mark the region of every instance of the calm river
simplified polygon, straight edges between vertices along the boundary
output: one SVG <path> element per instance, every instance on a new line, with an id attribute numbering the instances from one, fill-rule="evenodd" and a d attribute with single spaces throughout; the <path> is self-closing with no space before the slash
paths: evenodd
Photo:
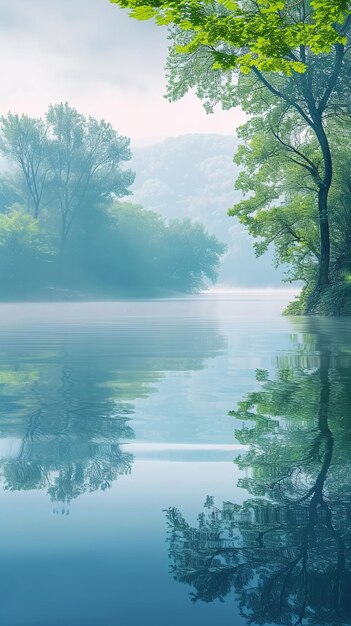
<path id="1" fill-rule="evenodd" d="M 351 320 L 284 318 L 280 314 L 292 295 L 280 291 L 219 294 L 164 301 L 62 304 L 0 304 L 0 490 L 1 506 L 0 529 L 0 623 L 6 626 L 202 626 L 351 624 Z"/>

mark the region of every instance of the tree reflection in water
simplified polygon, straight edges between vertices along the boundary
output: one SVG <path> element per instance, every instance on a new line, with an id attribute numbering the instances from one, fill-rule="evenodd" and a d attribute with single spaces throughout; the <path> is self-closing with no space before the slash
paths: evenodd
<path id="1" fill-rule="evenodd" d="M 1 460 L 1 474 L 5 490 L 25 490 L 38 489 L 47 491 L 53 501 L 60 504 L 61 512 L 68 512 L 71 500 L 84 493 L 108 489 L 119 475 L 130 473 L 134 456 L 121 449 L 121 443 L 134 438 L 134 433 L 129 424 L 132 408 L 131 404 L 113 398 L 113 393 L 108 384 L 108 371 L 102 372 L 95 368 L 83 372 L 65 365 L 52 365 L 44 372 L 38 372 L 37 379 L 26 384 L 22 371 L 21 385 L 15 384 L 16 404 L 7 408 L 7 420 L 2 420 L 1 433 L 2 437 L 14 435 L 19 442 L 15 453 Z M 1 400 L 11 404 L 11 396 Z"/>
<path id="2" fill-rule="evenodd" d="M 122 444 L 135 438 L 131 423 L 137 399 L 146 398 L 155 391 L 165 372 L 199 370 L 205 366 L 206 359 L 216 357 L 223 349 L 223 339 L 214 326 L 194 328 L 180 321 L 173 324 L 171 334 L 166 326 L 136 322 L 119 319 L 119 325 L 105 324 L 93 329 L 56 323 L 48 326 L 13 329 L 1 335 L 0 372 L 0 393 L 2 412 L 0 423 L 3 456 L 0 460 L 0 478 L 6 491 L 41 490 L 47 492 L 55 504 L 55 510 L 65 513 L 69 512 L 70 502 L 82 494 L 110 488 L 118 477 L 132 472 L 133 457 Z"/>
<path id="3" fill-rule="evenodd" d="M 236 594 L 244 621 L 250 624 L 326 625 L 351 624 L 351 425 L 350 418 L 351 396 L 351 359 L 346 352 L 321 325 L 317 336 L 306 334 L 294 357 L 279 360 L 276 378 L 270 378 L 268 372 L 257 371 L 260 390 L 250 393 L 231 415 L 244 423 L 236 433 L 237 439 L 248 447 L 248 451 L 235 460 L 246 476 L 238 482 L 251 494 L 242 506 L 227 501 L 217 508 L 212 497 L 206 497 L 205 512 L 199 514 L 197 527 L 190 526 L 177 508 L 172 507 L 167 512 L 171 558 L 175 580 L 193 586 L 192 600 L 210 602 L 216 599 L 222 600 L 232 591 Z"/>

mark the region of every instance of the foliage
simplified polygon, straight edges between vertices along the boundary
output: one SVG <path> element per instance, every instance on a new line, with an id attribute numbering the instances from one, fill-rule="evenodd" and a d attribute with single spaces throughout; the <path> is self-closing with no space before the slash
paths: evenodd
<path id="1" fill-rule="evenodd" d="M 303 60 L 295 58 L 292 52 L 299 46 L 309 46 L 314 54 L 328 53 L 335 44 L 341 45 L 345 42 L 344 35 L 340 30 L 346 15 L 351 13 L 350 3 L 346 0 L 314 0 L 308 4 L 308 15 L 299 12 L 305 9 L 305 1 L 292 2 L 288 0 L 258 0 L 254 2 L 250 0 L 182 0 L 111 0 L 112 2 L 131 9 L 131 16 L 141 20 L 155 18 L 159 25 L 176 24 L 180 29 L 191 33 L 190 41 L 185 45 L 178 48 L 178 52 L 192 53 L 202 46 L 211 46 L 213 50 L 213 68 L 218 69 L 233 69 L 238 67 L 245 73 L 255 67 L 262 71 L 304 72 L 305 66 Z M 217 49 L 218 45 L 224 47 Z"/>
<path id="2" fill-rule="evenodd" d="M 134 173 L 120 168 L 120 163 L 130 159 L 129 139 L 119 136 L 109 123 L 91 118 L 87 119 L 66 104 L 50 106 L 46 117 L 50 141 L 48 147 L 48 161 L 51 176 L 50 190 L 60 216 L 61 235 L 60 240 L 60 260 L 61 264 L 67 238 L 73 223 L 79 213 L 86 206 L 110 201 L 114 197 L 122 197 L 131 193 L 128 189 L 134 179 Z"/>
<path id="3" fill-rule="evenodd" d="M 18 190 L 23 192 L 23 200 L 36 219 L 45 207 L 51 208 L 52 219 L 59 223 L 59 264 L 61 268 L 68 236 L 73 222 L 86 205 L 111 201 L 111 197 L 121 197 L 129 194 L 128 188 L 135 178 L 131 171 L 120 169 L 121 162 L 130 159 L 129 139 L 119 136 L 109 123 L 89 117 L 88 119 L 66 103 L 50 106 L 44 120 L 9 114 L 1 119 L 0 152 L 17 166 L 21 184 Z"/>
<path id="4" fill-rule="evenodd" d="M 50 263 L 53 259 L 46 236 L 40 229 L 39 223 L 20 206 L 14 205 L 8 213 L 0 215 L 0 284 L 5 293 L 16 296 L 20 294 L 28 295 L 37 293 L 41 286 L 41 282 L 44 277 L 48 280 Z"/>
<path id="5" fill-rule="evenodd" d="M 0 150 L 2 154 L 17 165 L 22 176 L 24 185 L 23 189 L 25 193 L 24 200 L 27 200 L 28 208 L 35 218 L 38 218 L 41 207 L 44 200 L 44 195 L 47 183 L 48 168 L 47 157 L 47 139 L 48 129 L 44 121 L 40 119 L 31 118 L 26 115 L 19 116 L 9 113 L 1 118 Z"/>
<path id="6" fill-rule="evenodd" d="M 78 229 L 68 249 L 68 262 L 67 266 L 70 270 L 65 279 L 72 287 L 79 284 L 87 289 L 93 287 L 95 291 L 115 295 L 137 295 L 141 296 L 196 291 L 204 287 L 208 281 L 212 282 L 216 280 L 220 257 L 226 248 L 215 237 L 209 236 L 202 225 L 188 220 L 176 220 L 167 222 L 157 214 L 132 204 L 114 202 L 101 217 L 101 212 L 91 211 L 89 220 L 76 222 Z"/>
<path id="7" fill-rule="evenodd" d="M 351 206 L 348 174 L 351 162 L 350 143 L 350 125 L 345 119 L 329 120 L 327 127 L 335 171 L 330 191 L 331 286 L 316 296 L 313 288 L 317 278 L 319 254 L 319 218 L 316 202 L 318 188 L 314 182 L 313 170 L 317 172 L 320 164 L 318 147 L 313 137 L 303 133 L 296 115 L 292 114 L 282 119 L 281 108 L 266 98 L 261 103 L 255 98 L 255 116 L 240 129 L 242 142 L 234 159 L 242 168 L 236 184 L 246 197 L 229 211 L 236 216 L 256 240 L 255 247 L 257 256 L 262 254 L 274 243 L 276 264 L 285 263 L 290 267 L 287 277 L 289 281 L 299 280 L 305 287 L 297 303 L 292 303 L 287 312 L 291 314 L 302 314 L 308 312 L 337 315 L 348 314 L 351 308 L 351 296 L 348 278 L 350 271 Z M 304 157 L 307 168 L 303 168 L 302 163 Z M 273 130 L 279 127 L 279 135 Z M 344 141 L 340 144 L 340 133 Z"/>
<path id="8" fill-rule="evenodd" d="M 239 130 L 242 141 L 234 160 L 242 167 L 236 184 L 246 197 L 230 210 L 230 214 L 236 216 L 256 240 L 255 249 L 258 256 L 265 253 L 270 244 L 274 244 L 276 264 L 286 263 L 290 268 L 289 280 L 302 280 L 311 283 L 315 280 L 319 251 L 318 212 L 315 201 L 315 191 L 307 173 L 302 179 L 301 168 L 282 143 L 289 140 L 292 132 L 299 136 L 298 120 L 296 115 L 292 115 L 279 124 L 279 142 L 271 131 L 280 113 L 277 106 L 263 117 L 257 115 Z M 311 162 L 319 160 L 318 148 L 310 139 L 306 138 L 306 151 Z"/>
<path id="9" fill-rule="evenodd" d="M 131 193 L 129 188 L 135 175 L 120 164 L 130 159 L 129 139 L 119 136 L 108 123 L 85 117 L 65 103 L 49 107 L 45 121 L 9 114 L 1 119 L 0 148 L 11 169 L 3 178 L 0 219 L 0 286 L 2 298 L 39 298 L 144 296 L 197 291 L 217 279 L 219 261 L 226 248 L 199 223 L 188 220 L 165 221 L 161 216 L 136 205 L 118 202 L 118 198 Z"/>
<path id="10" fill-rule="evenodd" d="M 290 193 L 286 222 L 290 224 L 301 211 L 299 238 L 302 229 L 310 242 L 315 239 L 313 230 L 318 227 L 318 240 L 313 244 L 314 250 L 303 256 L 297 250 L 298 246 L 289 246 L 289 252 L 285 255 L 283 245 L 278 250 L 278 258 L 293 262 L 295 269 L 302 258 L 303 274 L 309 267 L 308 288 L 312 295 L 307 305 L 307 312 L 315 312 L 336 276 L 331 264 L 335 252 L 330 236 L 332 215 L 331 188 L 336 169 L 333 157 L 329 127 L 330 121 L 337 116 L 349 116 L 350 88 L 350 45 L 351 7 L 348 1 L 301 0 L 297 2 L 260 0 L 256 2 L 246 0 L 230 2 L 193 0 L 178 2 L 168 1 L 116 0 L 121 6 L 131 8 L 131 15 L 140 19 L 154 17 L 158 23 L 171 25 L 170 36 L 171 46 L 168 64 L 168 95 L 171 100 L 180 98 L 193 87 L 209 112 L 218 101 L 226 108 L 240 104 L 251 117 L 251 130 L 256 131 L 255 125 L 261 126 L 254 140 L 259 143 L 263 124 L 271 136 L 272 158 L 269 175 L 277 190 L 281 168 L 277 167 L 276 143 L 282 154 L 289 155 L 300 168 L 300 178 L 303 182 L 308 173 L 314 194 L 306 198 L 305 189 L 297 190 L 298 175 L 294 177 L 296 194 Z M 270 226 L 273 233 L 280 228 L 280 211 L 276 215 L 270 210 L 270 225 L 261 213 L 264 238 Z M 258 220 L 251 220 L 249 225 L 254 234 L 259 234 L 260 225 Z M 260 253 L 266 248 L 264 240 L 257 248 Z M 256 179 L 256 172 L 252 163 L 251 174 Z M 270 153 L 266 152 L 265 159 L 268 165 Z M 291 190 L 284 187 L 284 195 Z M 295 228 L 291 237 L 296 239 Z"/>

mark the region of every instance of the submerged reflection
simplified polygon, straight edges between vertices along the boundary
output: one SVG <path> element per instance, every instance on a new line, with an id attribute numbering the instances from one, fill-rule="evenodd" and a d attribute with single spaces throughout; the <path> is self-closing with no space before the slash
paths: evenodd
<path id="1" fill-rule="evenodd" d="M 54 502 L 61 502 L 61 511 L 67 511 L 70 501 L 83 493 L 109 488 L 119 475 L 129 473 L 132 465 L 133 456 L 121 450 L 120 442 L 134 438 L 134 433 L 128 422 L 132 411 L 131 405 L 114 398 L 108 385 L 102 383 L 108 379 L 109 372 L 101 373 L 95 368 L 83 369 L 53 364 L 43 371 L 39 368 L 35 382 L 14 387 L 18 400 L 12 411 L 7 410 L 7 419 L 1 421 L 0 436 L 4 438 L 16 437 L 9 454 L 5 455 L 1 463 L 1 472 L 4 488 L 8 490 L 24 490 L 37 489 L 46 490 Z M 9 390 L 5 387 L 4 394 Z"/>
<path id="2" fill-rule="evenodd" d="M 215 357 L 223 348 L 223 340 L 214 327 L 194 329 L 185 324 L 174 322 L 171 334 L 167 329 L 153 323 L 141 325 L 124 319 L 119 325 L 83 326 L 56 323 L 43 328 L 35 325 L 24 328 L 12 328 L 1 336 L 0 371 L 0 396 L 2 411 L 0 422 L 0 440 L 1 450 L 0 469 L 3 486 L 7 490 L 45 490 L 55 504 L 55 510 L 68 513 L 71 500 L 85 493 L 108 489 L 119 476 L 132 472 L 133 456 L 121 445 L 136 437 L 131 425 L 136 399 L 145 398 L 154 392 L 166 372 L 203 369 L 207 358 Z"/>
<path id="3" fill-rule="evenodd" d="M 175 579 L 193 586 L 192 599 L 210 602 L 216 599 L 222 600 L 233 590 L 237 596 L 242 616 L 251 624 L 313 624 L 318 625 L 351 624 L 351 424 L 350 417 L 351 395 L 351 360 L 340 342 L 340 337 L 330 334 L 322 321 L 317 334 L 305 333 L 300 339 L 294 335 L 295 356 L 279 360 L 276 376 L 271 378 L 267 372 L 257 371 L 260 389 L 249 394 L 231 415 L 244 423 L 236 433 L 237 439 L 248 447 L 248 451 L 235 460 L 246 476 L 239 484 L 250 492 L 250 497 L 240 506 L 229 501 L 217 508 L 212 497 L 208 497 L 205 506 L 209 511 L 200 513 L 197 526 L 190 526 L 177 508 L 170 508 L 167 513 L 170 530 L 170 555 Z"/>

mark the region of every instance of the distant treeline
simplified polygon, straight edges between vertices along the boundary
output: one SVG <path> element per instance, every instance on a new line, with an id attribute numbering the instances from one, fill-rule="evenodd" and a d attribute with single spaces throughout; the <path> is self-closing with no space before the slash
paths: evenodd
<path id="1" fill-rule="evenodd" d="M 122 165 L 131 158 L 130 140 L 120 135 L 108 123 L 84 116 L 66 104 L 50 106 L 44 120 L 10 114 L 1 118 L 0 139 L 0 152 L 5 157 L 6 173 L 2 176 L 0 190 L 0 298 L 65 297 L 105 297 L 162 295 L 197 291 L 216 279 L 220 258 L 226 248 L 200 224 L 189 219 L 166 221 L 155 213 L 120 199 L 129 195 L 135 174 Z"/>

